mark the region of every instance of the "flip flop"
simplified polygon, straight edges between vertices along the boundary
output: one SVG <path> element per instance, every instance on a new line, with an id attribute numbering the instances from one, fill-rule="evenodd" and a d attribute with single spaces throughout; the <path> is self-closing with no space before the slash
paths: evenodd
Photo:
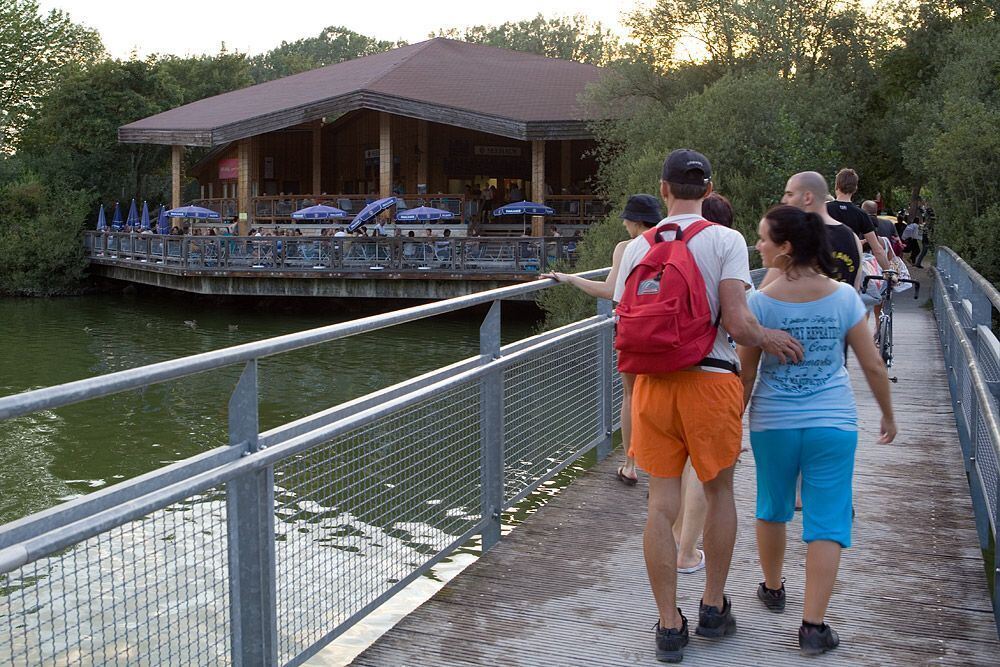
<path id="1" fill-rule="evenodd" d="M 706 562 L 704 551 L 696 549 L 700 556 L 700 561 L 694 566 L 685 568 L 677 567 L 677 572 L 683 574 L 692 574 L 705 568 Z"/>
<path id="2" fill-rule="evenodd" d="M 620 466 L 617 471 L 617 479 L 627 486 L 635 486 L 639 480 L 636 478 L 630 477 L 624 474 L 624 466 Z"/>

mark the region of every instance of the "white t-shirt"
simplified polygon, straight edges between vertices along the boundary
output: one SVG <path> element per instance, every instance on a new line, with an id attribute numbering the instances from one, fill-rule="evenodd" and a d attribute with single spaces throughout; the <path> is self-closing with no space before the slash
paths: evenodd
<path id="1" fill-rule="evenodd" d="M 740 280 L 748 287 L 752 287 L 746 239 L 737 231 L 720 225 L 712 225 L 695 236 L 688 244 L 690 250 L 702 274 L 705 284 L 713 321 L 719 317 L 720 304 L 718 287 L 722 280 L 733 279 Z M 613 299 L 619 303 L 625 290 L 625 283 L 630 272 L 642 259 L 651 247 L 641 234 L 631 241 L 625 251 L 616 281 Z M 715 342 L 709 356 L 738 365 L 738 358 L 726 332 L 720 324 Z M 683 230 L 703 217 L 699 215 L 686 214 L 664 218 L 657 226 L 675 222 Z"/>

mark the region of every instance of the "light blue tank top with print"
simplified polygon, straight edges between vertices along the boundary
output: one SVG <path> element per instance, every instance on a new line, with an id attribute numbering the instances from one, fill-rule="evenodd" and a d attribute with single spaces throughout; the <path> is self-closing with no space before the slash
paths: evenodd
<path id="1" fill-rule="evenodd" d="M 799 303 L 780 301 L 758 291 L 749 296 L 748 305 L 763 327 L 786 331 L 802 343 L 805 353 L 803 361 L 796 364 L 781 364 L 776 357 L 766 354 L 761 357 L 758 379 L 750 404 L 750 431 L 807 428 L 832 428 L 857 431 L 857 411 L 845 361 L 845 338 L 848 331 L 865 317 L 865 308 L 856 290 L 848 285 L 841 283 L 833 293 L 815 301 Z"/>

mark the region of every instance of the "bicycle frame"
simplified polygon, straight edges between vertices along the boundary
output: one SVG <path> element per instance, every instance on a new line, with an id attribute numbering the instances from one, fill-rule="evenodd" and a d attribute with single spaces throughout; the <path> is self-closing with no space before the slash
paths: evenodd
<path id="1" fill-rule="evenodd" d="M 866 291 L 870 280 L 881 280 L 884 284 L 881 291 L 882 297 L 878 326 L 875 339 L 878 346 L 880 355 L 887 368 L 892 368 L 893 353 L 892 330 L 893 314 L 892 297 L 895 285 L 899 283 L 907 283 L 914 286 L 914 299 L 919 299 L 920 282 L 909 279 L 897 279 L 897 272 L 890 270 L 884 270 L 882 274 L 877 276 L 866 276 L 863 281 L 862 290 Z M 890 377 L 891 382 L 897 382 L 898 378 Z"/>

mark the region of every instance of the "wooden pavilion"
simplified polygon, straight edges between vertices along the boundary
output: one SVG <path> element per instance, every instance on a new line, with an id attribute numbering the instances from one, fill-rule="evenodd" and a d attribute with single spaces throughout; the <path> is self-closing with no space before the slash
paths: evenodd
<path id="1" fill-rule="evenodd" d="M 467 195 L 474 187 L 496 186 L 495 206 L 518 196 L 552 205 L 563 219 L 584 222 L 603 213 L 603 207 L 586 194 L 588 181 L 595 173 L 594 142 L 579 95 L 604 75 L 605 70 L 585 64 L 439 38 L 298 74 L 194 102 L 120 127 L 119 141 L 172 145 L 172 206 L 182 205 L 182 165 L 185 146 L 212 147 L 190 172 L 200 185 L 202 201 L 239 222 L 241 235 L 253 224 L 289 221 L 292 209 L 323 201 L 356 213 L 367 197 L 396 195 L 408 204 L 424 203 L 455 209 L 464 218 L 477 213 Z M 534 220 L 532 236 L 543 236 L 542 219 Z"/>

